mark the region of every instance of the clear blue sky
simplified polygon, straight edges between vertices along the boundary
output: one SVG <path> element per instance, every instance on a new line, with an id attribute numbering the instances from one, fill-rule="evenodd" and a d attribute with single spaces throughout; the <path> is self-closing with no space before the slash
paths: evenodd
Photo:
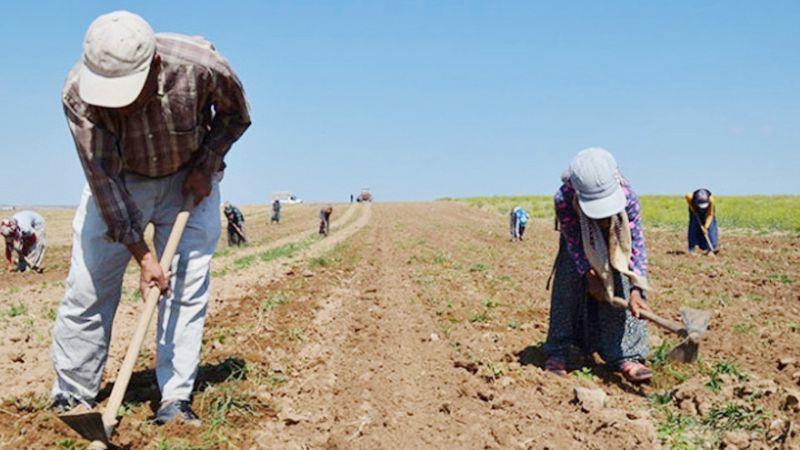
<path id="1" fill-rule="evenodd" d="M 627 2 L 441 1 L 208 1 L 6 1 L 0 21 L 0 49 L 5 61 L 0 77 L 2 145 L 0 204 L 76 204 L 84 179 L 60 106 L 60 92 L 66 72 L 79 59 L 84 32 L 96 15 L 124 8 L 142 15 L 156 30 L 205 35 L 230 61 L 244 83 L 254 124 L 229 154 L 223 198 L 239 203 L 265 202 L 272 190 L 290 190 L 309 201 L 342 201 L 364 184 L 372 188 L 378 200 L 434 199 L 438 197 L 507 194 L 550 194 L 557 188 L 560 174 L 577 151 L 588 146 L 604 146 L 612 152 L 638 192 L 680 194 L 703 185 L 719 194 L 800 193 L 800 1 L 631 1 Z"/>

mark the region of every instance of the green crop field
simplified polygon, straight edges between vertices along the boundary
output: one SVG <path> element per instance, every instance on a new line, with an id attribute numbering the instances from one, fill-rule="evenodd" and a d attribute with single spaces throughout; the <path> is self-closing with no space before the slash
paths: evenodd
<path id="1" fill-rule="evenodd" d="M 800 196 L 758 196 L 727 196 L 717 197 L 717 214 L 719 226 L 724 229 L 739 229 L 765 233 L 778 231 L 800 234 Z M 644 225 L 675 229 L 683 229 L 688 223 L 688 212 L 686 202 L 683 196 L 654 195 L 644 195 L 640 196 Z M 476 207 L 508 214 L 514 206 L 521 206 L 528 211 L 533 218 L 553 219 L 553 205 L 551 196 L 493 196 L 455 199 L 447 198 L 441 200 L 463 202 Z"/>

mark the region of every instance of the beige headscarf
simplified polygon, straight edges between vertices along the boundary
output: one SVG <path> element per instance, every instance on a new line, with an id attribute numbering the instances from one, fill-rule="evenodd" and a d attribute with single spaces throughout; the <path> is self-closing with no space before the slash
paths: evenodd
<path id="1" fill-rule="evenodd" d="M 629 267 L 632 250 L 631 232 L 627 214 L 623 211 L 611 217 L 607 242 L 597 221 L 587 217 L 578 207 L 583 247 L 588 260 L 603 282 L 607 298 L 601 300 L 609 301 L 614 295 L 614 288 L 613 269 L 625 275 L 631 280 L 632 284 L 644 290 L 649 290 L 647 279 L 633 272 Z"/>

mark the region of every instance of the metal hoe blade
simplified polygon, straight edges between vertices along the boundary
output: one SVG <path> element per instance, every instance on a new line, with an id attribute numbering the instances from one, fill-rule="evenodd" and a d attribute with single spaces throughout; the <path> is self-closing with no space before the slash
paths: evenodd
<path id="1" fill-rule="evenodd" d="M 710 320 L 710 313 L 707 311 L 697 310 L 689 308 L 682 308 L 680 312 L 682 322 L 684 327 L 679 333 L 684 339 L 682 343 L 677 346 L 670 352 L 668 356 L 671 360 L 676 361 L 690 363 L 696 361 L 699 350 L 699 342 L 702 338 L 707 330 Z"/>
<path id="2" fill-rule="evenodd" d="M 90 409 L 83 405 L 79 405 L 67 414 L 59 415 L 60 419 L 77 432 L 84 438 L 90 441 L 100 441 L 108 445 L 109 442 L 103 422 L 102 415 L 99 411 Z"/>

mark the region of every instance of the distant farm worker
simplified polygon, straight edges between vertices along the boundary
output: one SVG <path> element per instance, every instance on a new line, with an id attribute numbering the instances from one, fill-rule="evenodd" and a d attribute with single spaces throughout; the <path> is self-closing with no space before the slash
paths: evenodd
<path id="1" fill-rule="evenodd" d="M 281 203 L 279 199 L 275 199 L 272 203 L 272 210 L 271 223 L 278 223 L 279 225 L 280 219 Z"/>
<path id="2" fill-rule="evenodd" d="M 33 211 L 25 210 L 19 212 L 12 217 L 0 220 L 0 232 L 5 240 L 5 251 L 6 267 L 8 271 L 16 270 L 23 272 L 28 269 L 41 273 L 43 269 L 43 262 L 45 251 L 45 222 L 41 215 Z M 15 252 L 17 256 L 16 265 L 12 257 Z"/>
<path id="3" fill-rule="evenodd" d="M 240 246 L 247 243 L 245 232 L 245 221 L 244 216 L 239 208 L 225 201 L 223 210 L 227 221 L 227 226 L 228 246 Z"/>
<path id="4" fill-rule="evenodd" d="M 688 241 L 689 253 L 694 254 L 695 249 L 698 247 L 707 253 L 716 253 L 718 250 L 718 229 L 716 219 L 715 203 L 713 195 L 708 189 L 699 189 L 686 195 L 689 212 Z"/>
<path id="5" fill-rule="evenodd" d="M 128 262 L 133 256 L 140 267 L 139 287 L 143 298 L 152 287 L 158 287 L 164 295 L 157 306 L 155 375 L 162 395 L 154 422 L 161 424 L 175 420 L 197 425 L 199 421 L 190 404 L 198 371 L 204 324 L 209 299 L 210 261 L 221 232 L 219 184 L 227 152 L 250 125 L 250 116 L 241 83 L 223 56 L 205 38 L 154 32 L 144 19 L 127 11 L 117 11 L 95 18 L 85 35 L 82 57 L 67 77 L 62 96 L 63 107 L 87 181 L 73 223 L 72 256 L 66 291 L 55 320 L 52 352 L 56 377 L 52 390 L 52 408 L 62 414 L 80 403 L 94 405 L 102 381 L 114 319 Z M 193 195 L 195 204 L 169 272 L 162 271 L 158 261 L 185 197 Z M 142 235 L 146 223 L 154 223 L 155 252 L 150 251 Z"/>
<path id="6" fill-rule="evenodd" d="M 320 210 L 320 221 L 319 234 L 327 236 L 329 232 L 330 223 L 330 219 L 332 212 L 332 206 L 328 206 Z"/>
<path id="7" fill-rule="evenodd" d="M 523 236 L 529 220 L 529 214 L 522 207 L 518 206 L 510 212 L 510 230 L 512 243 L 514 241 L 519 241 L 523 240 Z"/>
<path id="8" fill-rule="evenodd" d="M 570 165 L 570 184 L 564 182 L 553 198 L 560 226 L 560 245 L 556 261 L 548 333 L 545 349 L 548 356 L 545 369 L 560 375 L 567 374 L 567 356 L 570 345 L 577 345 L 588 354 L 598 352 L 607 365 L 632 382 L 642 382 L 651 378 L 653 372 L 644 365 L 649 350 L 646 322 L 638 319 L 640 311 L 649 309 L 645 302 L 647 288 L 647 259 L 638 198 L 618 169 L 616 161 L 608 151 L 598 148 L 590 148 L 579 152 Z M 612 296 L 625 298 L 629 303 L 629 309 L 617 309 L 607 302 Z"/>

